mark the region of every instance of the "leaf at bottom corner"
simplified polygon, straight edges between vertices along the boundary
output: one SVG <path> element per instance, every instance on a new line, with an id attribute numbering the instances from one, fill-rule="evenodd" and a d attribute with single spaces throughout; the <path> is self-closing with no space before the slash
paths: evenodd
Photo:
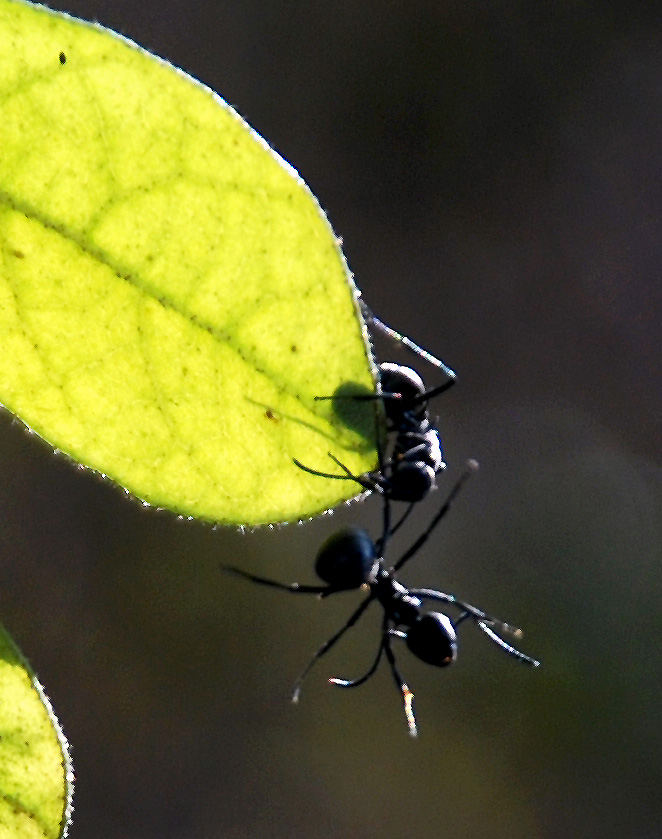
<path id="1" fill-rule="evenodd" d="M 66 740 L 43 689 L 6 631 L 0 625 L 0 839 L 57 839 L 66 835 L 70 815 L 73 774 Z"/>

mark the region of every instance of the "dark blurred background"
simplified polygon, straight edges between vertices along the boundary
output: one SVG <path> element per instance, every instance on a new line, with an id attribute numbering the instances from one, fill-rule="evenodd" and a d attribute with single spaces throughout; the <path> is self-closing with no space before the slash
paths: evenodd
<path id="1" fill-rule="evenodd" d="M 365 299 L 381 317 L 444 358 L 461 375 L 458 386 L 435 403 L 449 467 L 445 488 L 472 455 L 483 467 L 403 579 L 410 584 L 444 588 L 526 628 L 521 647 L 544 661 L 534 672 L 507 658 L 471 626 L 463 626 L 459 663 L 446 672 L 425 666 L 402 649 L 399 662 L 416 695 L 421 739 L 409 739 L 398 695 L 386 667 L 366 687 L 346 693 L 325 684 L 327 675 L 359 676 L 379 643 L 376 612 L 311 673 L 298 708 L 287 701 L 290 686 L 314 649 L 345 619 L 357 598 L 351 594 L 324 603 L 251 586 L 219 572 L 222 561 L 286 580 L 312 581 L 312 560 L 321 541 L 343 521 L 361 522 L 378 532 L 380 508 L 375 498 L 305 525 L 243 534 L 144 509 L 111 486 L 59 459 L 5 415 L 0 418 L 0 567 L 2 619 L 38 671 L 72 744 L 78 781 L 72 837 L 102 839 L 291 839 L 365 837 L 561 838 L 662 836 L 662 609 L 659 346 L 662 183 L 662 22 L 655 4 L 631 2 L 391 2 L 142 0 L 72 0 L 54 5 L 118 30 L 218 90 L 303 175 L 330 216 Z M 421 509 L 393 548 L 394 557 L 420 531 L 443 497 L 440 492 Z M 408 359 L 380 343 L 382 358 Z M 436 372 L 415 362 L 431 384 Z"/>

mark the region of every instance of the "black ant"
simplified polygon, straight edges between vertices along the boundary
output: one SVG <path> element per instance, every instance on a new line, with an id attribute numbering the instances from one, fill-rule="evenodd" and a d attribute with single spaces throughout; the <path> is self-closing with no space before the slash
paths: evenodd
<path id="1" fill-rule="evenodd" d="M 395 435 L 390 458 L 383 462 L 380 454 L 380 470 L 357 476 L 353 474 L 333 455 L 328 456 L 346 473 L 341 475 L 315 470 L 294 459 L 295 465 L 307 472 L 320 477 L 355 481 L 365 489 L 379 492 L 391 500 L 407 502 L 412 505 L 424 499 L 436 485 L 436 476 L 445 466 L 438 432 L 429 419 L 428 404 L 431 399 L 452 387 L 456 380 L 456 373 L 441 361 L 381 321 L 363 306 L 364 313 L 373 325 L 390 337 L 408 348 L 445 373 L 447 380 L 434 388 L 427 389 L 418 373 L 411 368 L 390 362 L 379 364 L 379 393 L 348 396 L 340 395 L 316 397 L 317 401 L 343 398 L 382 401 L 387 422 L 387 432 Z"/>
<path id="2" fill-rule="evenodd" d="M 429 664 L 441 667 L 451 664 L 457 658 L 457 627 L 467 619 L 472 619 L 488 638 L 511 656 L 529 665 L 538 666 L 539 662 L 512 647 L 497 634 L 494 628 L 517 635 L 520 631 L 450 594 L 426 588 L 405 588 L 394 575 L 416 554 L 445 515 L 467 478 L 477 467 L 476 461 L 471 461 L 428 526 L 391 568 L 384 564 L 384 549 L 392 531 L 385 530 L 376 544 L 362 528 L 348 527 L 331 536 L 316 555 L 315 571 L 325 585 L 286 584 L 251 574 L 236 567 L 224 567 L 228 571 L 256 583 L 295 593 L 313 593 L 323 598 L 342 591 L 367 588 L 369 593 L 341 628 L 319 648 L 295 683 L 291 696 L 293 703 L 298 701 L 303 681 L 315 663 L 328 652 L 359 619 L 373 601 L 378 601 L 384 611 L 379 649 L 372 665 L 362 677 L 352 680 L 333 678 L 329 680 L 332 684 L 348 688 L 362 685 L 376 672 L 383 655 L 385 655 L 398 688 L 402 694 L 409 733 L 415 737 L 417 732 L 412 693 L 398 670 L 391 644 L 393 637 L 401 638 L 416 657 Z M 440 601 L 459 609 L 459 616 L 453 620 L 444 613 L 424 610 L 424 600 Z M 389 499 L 385 496 L 384 504 L 388 507 Z M 385 511 L 385 523 L 390 518 Z"/>

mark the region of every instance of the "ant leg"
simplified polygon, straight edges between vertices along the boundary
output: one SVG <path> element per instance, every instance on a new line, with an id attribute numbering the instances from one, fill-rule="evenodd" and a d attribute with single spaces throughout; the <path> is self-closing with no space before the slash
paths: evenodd
<path id="1" fill-rule="evenodd" d="M 316 662 L 328 652 L 337 642 L 341 638 L 343 634 L 355 624 L 365 611 L 376 595 L 370 593 L 341 628 L 322 645 L 309 662 L 295 683 L 291 693 L 291 701 L 295 703 L 298 702 L 303 681 Z"/>
<path id="2" fill-rule="evenodd" d="M 383 493 L 383 530 L 382 535 L 376 544 L 376 548 L 378 556 L 382 557 L 390 529 L 391 512 L 390 503 L 387 493 Z M 378 465 L 379 475 L 384 476 L 384 451 L 382 447 L 383 440 L 378 436 L 377 445 Z"/>
<path id="3" fill-rule="evenodd" d="M 359 483 L 365 481 L 372 484 L 372 482 L 368 482 L 363 476 L 356 476 L 337 458 L 331 453 L 328 453 L 328 455 L 345 473 L 347 478 L 354 480 Z"/>
<path id="4" fill-rule="evenodd" d="M 452 621 L 453 626 L 456 627 L 465 620 L 471 616 L 470 612 L 465 611 L 458 615 L 460 616 Z M 420 595 L 423 596 L 425 595 Z"/>
<path id="5" fill-rule="evenodd" d="M 375 673 L 381 660 L 382 655 L 384 651 L 384 646 L 382 642 L 379 648 L 374 662 L 364 676 L 354 680 L 348 680 L 337 678 L 330 678 L 329 683 L 348 688 L 362 685 Z"/>
<path id="6" fill-rule="evenodd" d="M 442 361 L 431 354 L 416 344 L 410 339 L 390 327 L 374 315 L 365 303 L 361 299 L 360 303 L 363 315 L 368 320 L 380 331 L 385 335 L 397 343 L 401 344 L 433 366 L 442 370 L 449 378 L 453 379 L 457 378 L 455 372 Z"/>
<path id="7" fill-rule="evenodd" d="M 344 400 L 363 401 L 374 401 L 397 400 L 402 400 L 402 394 L 398 393 L 380 392 L 381 393 L 339 394 L 327 396 L 317 396 L 313 397 L 314 401 Z"/>
<path id="8" fill-rule="evenodd" d="M 344 687 L 356 687 L 365 683 L 376 671 L 379 665 L 384 649 L 384 637 L 388 632 L 388 618 L 384 616 L 382 628 L 382 639 L 375 660 L 367 672 L 360 678 L 353 680 L 348 680 L 336 678 L 330 678 L 329 682 L 336 685 Z"/>
<path id="9" fill-rule="evenodd" d="M 433 531 L 441 520 L 446 514 L 450 508 L 452 503 L 471 474 L 478 469 L 477 461 L 471 460 L 467 462 L 467 467 L 450 491 L 443 505 L 422 534 L 409 548 L 393 567 L 393 571 L 399 570 L 422 546 L 426 542 Z"/>
<path id="10" fill-rule="evenodd" d="M 328 456 L 344 470 L 346 474 L 342 475 L 328 473 L 316 470 L 306 466 L 293 457 L 294 464 L 303 471 L 316 476 L 325 478 L 343 480 L 352 480 L 356 482 L 365 489 L 369 491 L 377 490 L 378 484 L 362 476 L 357 476 L 353 474 L 333 455 L 330 452 Z"/>
<path id="11" fill-rule="evenodd" d="M 384 491 L 381 484 L 379 484 L 383 499 L 383 527 L 382 534 L 375 546 L 377 555 L 383 557 L 386 544 L 392 532 L 391 527 L 391 507 L 388 492 Z M 381 480 L 384 481 L 385 470 L 384 451 L 381 444 L 384 441 L 380 440 L 377 450 L 378 456 L 378 476 L 381 476 Z"/>
<path id="12" fill-rule="evenodd" d="M 330 678 L 329 683 L 344 687 L 356 687 L 365 683 L 376 671 L 380 661 L 384 649 L 383 642 L 378 649 L 378 653 L 373 664 L 364 676 L 354 680 L 348 680 L 337 678 Z"/>
<path id="13" fill-rule="evenodd" d="M 393 535 L 404 523 L 414 508 L 417 502 L 411 502 L 405 512 L 396 524 L 390 531 L 389 535 Z"/>
<path id="14" fill-rule="evenodd" d="M 452 594 L 431 589 L 423 588 L 419 589 L 409 589 L 410 593 L 418 597 L 442 601 L 454 605 L 463 610 L 463 614 L 458 618 L 458 623 L 465 619 L 468 615 L 477 621 L 481 620 L 493 625 L 497 625 L 504 631 L 516 635 L 521 634 L 521 630 L 518 628 L 491 616 L 474 606 L 459 599 Z"/>
<path id="15" fill-rule="evenodd" d="M 401 692 L 403 697 L 404 707 L 409 732 L 412 737 L 417 737 L 417 728 L 415 714 L 413 708 L 413 702 L 414 696 L 408 686 L 404 681 L 397 667 L 394 654 L 390 646 L 390 635 L 386 634 L 383 640 L 383 648 L 387 658 L 397 686 Z"/>
<path id="16" fill-rule="evenodd" d="M 329 586 L 324 586 L 302 585 L 298 583 L 286 584 L 266 578 L 252 574 L 234 566 L 221 565 L 221 569 L 226 572 L 236 575 L 255 583 L 295 593 L 313 593 L 322 595 L 327 594 L 334 593 L 336 590 Z"/>
<path id="17" fill-rule="evenodd" d="M 426 391 L 407 403 L 407 405 L 416 406 L 426 402 L 449 389 L 456 383 L 456 378 L 454 373 L 451 379 L 436 387 Z"/>
<path id="18" fill-rule="evenodd" d="M 384 477 L 384 464 L 383 453 L 380 448 L 378 452 L 378 461 L 379 471 L 377 480 L 376 489 L 382 494 L 383 502 L 383 529 L 380 537 L 375 544 L 376 556 L 383 557 L 387 541 L 395 530 L 391 530 L 391 505 L 389 495 L 378 481 L 380 475 L 382 480 L 386 480 Z"/>
<path id="19" fill-rule="evenodd" d="M 382 534 L 375 545 L 375 552 L 378 557 L 383 557 L 386 544 L 393 531 L 390 529 L 391 511 L 390 500 L 387 493 L 383 493 L 383 529 Z"/>
<path id="20" fill-rule="evenodd" d="M 488 615 L 481 610 L 469 604 L 457 599 L 454 595 L 429 589 L 410 589 L 411 595 L 423 598 L 438 600 L 455 605 L 464 611 L 453 624 L 457 625 L 468 617 L 473 618 L 481 630 L 497 645 L 510 655 L 534 667 L 540 666 L 540 662 L 519 651 L 505 641 L 493 630 L 491 626 L 497 626 L 503 631 L 518 636 L 522 634 L 520 629 Z"/>
<path id="21" fill-rule="evenodd" d="M 295 458 L 292 459 L 295 465 L 302 470 L 310 474 L 320 477 L 334 479 L 345 480 L 352 479 L 353 476 L 328 473 L 312 469 L 311 467 L 307 467 Z"/>
<path id="22" fill-rule="evenodd" d="M 534 667 L 538 667 L 541 662 L 524 654 L 507 643 L 493 631 L 486 621 L 478 620 L 477 624 L 487 635 L 490 639 L 507 653 L 517 659 Z"/>

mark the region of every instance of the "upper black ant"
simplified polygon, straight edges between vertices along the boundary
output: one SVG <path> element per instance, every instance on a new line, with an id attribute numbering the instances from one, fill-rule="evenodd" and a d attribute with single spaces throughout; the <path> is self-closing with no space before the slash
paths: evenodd
<path id="1" fill-rule="evenodd" d="M 333 678 L 328 681 L 342 687 L 356 687 L 366 682 L 376 671 L 383 655 L 387 657 L 395 682 L 402 694 L 409 732 L 413 736 L 418 736 L 413 706 L 413 694 L 399 672 L 391 645 L 392 637 L 404 639 L 410 651 L 421 660 L 434 666 L 447 666 L 457 658 L 457 626 L 470 617 L 490 639 L 508 654 L 529 665 L 538 666 L 539 662 L 517 650 L 497 635 L 493 627 L 519 635 L 520 631 L 450 594 L 426 588 L 407 588 L 396 580 L 395 574 L 416 554 L 445 515 L 464 483 L 478 465 L 472 461 L 451 490 L 444 503 L 424 531 L 392 567 L 386 567 L 384 560 L 384 549 L 392 531 L 385 530 L 376 544 L 362 528 L 348 527 L 331 536 L 322 546 L 316 558 L 315 571 L 325 585 L 285 584 L 255 575 L 235 567 L 225 569 L 253 582 L 295 593 L 314 593 L 323 598 L 342 591 L 367 588 L 369 593 L 341 628 L 319 648 L 295 683 L 291 696 L 293 702 L 298 701 L 303 680 L 311 669 L 359 619 L 373 601 L 378 601 L 384 610 L 379 648 L 374 662 L 362 677 L 352 680 Z M 423 610 L 423 600 L 441 601 L 459 609 L 461 614 L 454 620 L 444 613 Z M 387 508 L 390 500 L 385 495 L 384 503 Z M 388 523 L 389 517 L 386 511 L 383 519 Z"/>
<path id="2" fill-rule="evenodd" d="M 393 501 L 404 501 L 412 505 L 426 497 L 434 487 L 437 473 L 445 468 L 438 431 L 430 421 L 428 409 L 429 400 L 452 387 L 456 380 L 456 374 L 444 363 L 378 319 L 363 305 L 363 311 L 372 324 L 391 338 L 404 345 L 446 374 L 448 380 L 427 391 L 420 375 L 411 368 L 390 362 L 379 364 L 379 393 L 349 396 L 319 396 L 316 400 L 330 400 L 342 398 L 382 401 L 387 422 L 387 432 L 395 435 L 390 456 L 384 461 L 380 453 L 379 471 L 354 476 L 333 454 L 328 455 L 346 473 L 341 475 L 314 470 L 294 458 L 294 463 L 306 472 L 322 477 L 355 481 L 365 489 L 378 491 Z"/>

